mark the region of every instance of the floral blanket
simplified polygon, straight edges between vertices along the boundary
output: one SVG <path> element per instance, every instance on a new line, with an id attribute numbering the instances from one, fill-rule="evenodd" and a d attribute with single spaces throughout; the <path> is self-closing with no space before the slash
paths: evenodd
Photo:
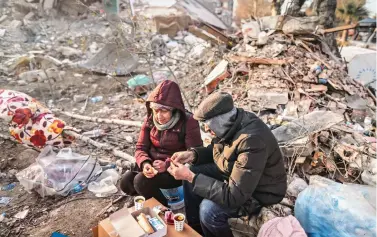
<path id="1" fill-rule="evenodd" d="M 67 137 L 63 137 L 62 133 L 65 126 L 65 122 L 55 117 L 50 110 L 33 98 L 23 93 L 15 91 L 0 89 L 0 119 L 2 119 L 8 123 L 10 133 L 18 142 L 29 145 L 34 147 L 41 148 L 48 144 L 57 147 L 63 147 L 66 145 L 71 144 L 73 138 Z"/>

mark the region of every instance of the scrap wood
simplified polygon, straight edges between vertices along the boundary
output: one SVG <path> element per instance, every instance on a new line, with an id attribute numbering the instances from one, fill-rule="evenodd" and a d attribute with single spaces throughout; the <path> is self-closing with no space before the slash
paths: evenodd
<path id="1" fill-rule="evenodd" d="M 102 149 L 108 151 L 112 151 L 113 155 L 118 157 L 124 159 L 133 163 L 135 162 L 135 158 L 132 156 L 122 151 L 116 149 L 108 144 L 95 141 L 94 140 L 84 136 L 76 133 L 72 131 L 64 131 L 64 133 L 75 138 L 84 142 L 92 145 L 100 149 Z"/>
<path id="2" fill-rule="evenodd" d="M 279 59 L 263 58 L 248 57 L 240 56 L 230 56 L 229 59 L 233 61 L 242 62 L 252 63 L 256 64 L 273 65 L 283 65 L 288 63 L 288 61 L 283 59 Z"/>
<path id="3" fill-rule="evenodd" d="M 101 216 L 103 214 L 114 204 L 118 202 L 127 196 L 124 196 L 123 195 L 114 200 L 110 200 L 112 201 L 100 211 L 96 216 L 97 217 Z"/>
<path id="4" fill-rule="evenodd" d="M 93 117 L 86 116 L 75 114 L 68 112 L 55 109 L 54 112 L 57 112 L 73 118 L 100 123 L 115 124 L 117 124 L 127 126 L 133 126 L 140 127 L 142 126 L 142 122 L 138 121 L 134 121 L 115 119 L 108 119 Z"/>
<path id="5" fill-rule="evenodd" d="M 288 77 L 286 78 L 282 78 L 286 80 L 287 80 L 293 84 L 293 85 L 297 85 L 296 84 L 287 72 L 281 67 L 280 66 L 280 70 Z"/>
<path id="6" fill-rule="evenodd" d="M 317 32 L 324 34 L 328 33 L 332 33 L 341 31 L 346 30 L 353 29 L 358 26 L 358 23 L 354 23 L 356 24 L 353 24 L 341 26 L 336 27 L 327 29 L 322 29 Z"/>

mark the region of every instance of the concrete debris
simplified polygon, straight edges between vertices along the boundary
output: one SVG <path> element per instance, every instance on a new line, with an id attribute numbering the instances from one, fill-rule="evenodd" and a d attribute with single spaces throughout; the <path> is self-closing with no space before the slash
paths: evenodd
<path id="1" fill-rule="evenodd" d="M 333 125 L 340 123 L 344 121 L 343 115 L 328 111 L 315 111 L 301 117 L 297 119 L 286 125 L 273 130 L 273 133 L 279 143 L 285 143 L 311 134 L 317 132 L 330 128 Z"/>
<path id="2" fill-rule="evenodd" d="M 309 186 L 308 185 L 305 180 L 302 179 L 296 176 L 294 176 L 288 186 L 287 190 L 287 194 L 289 195 L 297 198 L 299 194 L 300 193 L 305 189 Z"/>
<path id="3" fill-rule="evenodd" d="M 10 22 L 8 26 L 9 29 L 17 29 L 21 27 L 22 26 L 22 22 L 17 20 L 14 20 Z"/>
<path id="4" fill-rule="evenodd" d="M 29 213 L 29 209 L 27 209 L 25 210 L 20 212 L 15 215 L 14 217 L 18 219 L 24 219 L 27 215 Z"/>
<path id="5" fill-rule="evenodd" d="M 278 93 L 280 92 L 272 92 L 256 90 L 249 90 L 248 93 L 248 97 L 251 101 L 255 101 L 259 103 L 260 103 L 261 108 L 270 109 L 277 109 L 277 106 L 287 104 L 289 100 L 288 97 L 288 93 L 286 92 Z"/>
<path id="6" fill-rule="evenodd" d="M 99 51 L 94 57 L 83 63 L 78 66 L 89 70 L 95 72 L 107 74 L 112 75 L 125 75 L 133 71 L 137 68 L 138 64 L 138 59 L 137 55 L 131 54 L 128 50 L 124 49 L 119 49 L 116 44 L 106 44 L 106 46 Z"/>
<path id="7" fill-rule="evenodd" d="M 82 52 L 81 51 L 70 47 L 61 46 L 57 48 L 56 51 L 60 53 L 64 56 L 66 57 L 70 57 L 75 56 L 73 57 L 78 57 L 82 55 Z"/>

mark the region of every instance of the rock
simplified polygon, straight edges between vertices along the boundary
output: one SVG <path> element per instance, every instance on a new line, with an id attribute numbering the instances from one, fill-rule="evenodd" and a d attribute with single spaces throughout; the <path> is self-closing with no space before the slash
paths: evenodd
<path id="1" fill-rule="evenodd" d="M 134 140 L 133 139 L 131 136 L 126 136 L 125 138 L 128 143 L 133 143 Z"/>
<path id="2" fill-rule="evenodd" d="M 321 131 L 326 129 L 345 120 L 342 114 L 338 114 L 330 111 L 314 111 L 310 113 L 293 121 L 286 125 L 277 128 L 272 131 L 274 135 L 279 143 L 286 142 L 298 139 L 298 138 L 306 136 L 312 133 Z"/>
<path id="3" fill-rule="evenodd" d="M 362 174 L 361 177 L 364 183 L 368 184 L 369 185 L 376 186 L 377 180 L 377 160 L 373 158 L 370 158 L 370 160 L 364 164 L 365 169 Z"/>
<path id="4" fill-rule="evenodd" d="M 12 176 L 15 176 L 18 172 L 18 170 L 14 169 L 12 169 L 8 171 L 8 174 Z"/>
<path id="5" fill-rule="evenodd" d="M 76 102 L 80 102 L 87 101 L 85 100 L 89 97 L 85 94 L 82 94 L 78 95 L 74 95 L 73 99 L 75 103 Z"/>
<path id="6" fill-rule="evenodd" d="M 83 74 L 80 74 L 76 73 L 72 76 L 79 78 L 82 78 L 83 76 Z"/>
<path id="7" fill-rule="evenodd" d="M 17 84 L 20 86 L 26 86 L 28 83 L 24 80 L 20 80 L 16 82 L 18 83 Z"/>
<path id="8" fill-rule="evenodd" d="M 26 25 L 30 24 L 35 15 L 33 12 L 29 12 L 23 19 L 24 26 L 25 25 Z"/>
<path id="9" fill-rule="evenodd" d="M 22 26 L 22 22 L 17 20 L 14 20 L 7 26 L 11 29 L 17 29 L 21 27 Z"/>
<path id="10" fill-rule="evenodd" d="M 302 179 L 296 176 L 294 176 L 293 179 L 288 186 L 287 190 L 287 194 L 289 195 L 297 198 L 297 197 L 302 191 L 308 187 L 308 185 L 305 180 Z"/>
<path id="11" fill-rule="evenodd" d="M 45 81 L 50 78 L 51 79 L 59 80 L 61 78 L 65 75 L 65 72 L 64 71 L 60 71 L 56 68 L 49 68 L 45 70 L 39 70 L 27 71 L 20 74 L 19 77 L 22 80 L 24 80 L 28 82 L 34 82 L 38 81 L 42 82 Z"/>
<path id="12" fill-rule="evenodd" d="M 0 29 L 0 37 L 3 37 L 5 35 L 6 31 L 6 29 Z"/>
<path id="13" fill-rule="evenodd" d="M 89 47 L 90 52 L 94 54 L 95 53 L 97 52 L 98 47 L 96 42 L 93 42 Z"/>
<path id="14" fill-rule="evenodd" d="M 82 55 L 82 52 L 81 51 L 70 47 L 61 46 L 57 48 L 56 51 L 60 53 L 66 57 L 71 57 L 73 56 L 78 57 Z"/>
<path id="15" fill-rule="evenodd" d="M 8 17 L 7 15 L 4 15 L 0 17 L 0 24 L 5 21 Z"/>
<path id="16" fill-rule="evenodd" d="M 48 10 L 53 9 L 55 4 L 55 0 L 45 0 L 42 2 L 42 6 L 44 10 Z"/>
<path id="17" fill-rule="evenodd" d="M 288 93 L 286 92 L 280 92 L 282 93 L 277 92 L 273 92 L 257 90 L 249 90 L 248 93 L 248 97 L 250 100 L 260 102 L 260 107 L 270 109 L 277 109 L 277 105 L 282 104 L 287 104 L 288 102 Z"/>

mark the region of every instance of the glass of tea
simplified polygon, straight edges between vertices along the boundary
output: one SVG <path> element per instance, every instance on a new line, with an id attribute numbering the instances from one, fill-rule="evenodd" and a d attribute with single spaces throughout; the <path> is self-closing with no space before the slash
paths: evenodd
<path id="1" fill-rule="evenodd" d="M 142 209 L 145 201 L 145 198 L 142 196 L 138 196 L 134 198 L 134 201 L 135 211 Z"/>
<path id="2" fill-rule="evenodd" d="M 183 231 L 185 220 L 185 215 L 181 213 L 178 213 L 174 215 L 173 220 L 174 218 L 174 222 L 175 230 L 178 231 Z"/>

